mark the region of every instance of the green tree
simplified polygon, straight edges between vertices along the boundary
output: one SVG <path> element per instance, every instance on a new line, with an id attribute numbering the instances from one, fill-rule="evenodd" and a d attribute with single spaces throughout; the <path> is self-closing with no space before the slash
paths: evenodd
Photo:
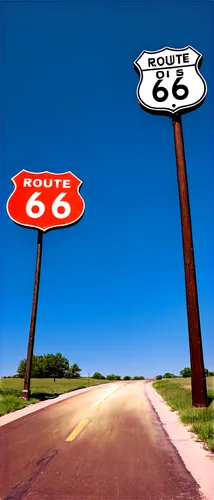
<path id="1" fill-rule="evenodd" d="M 109 374 L 111 375 L 107 375 L 106 378 L 109 380 L 121 380 L 121 376 L 113 374 Z"/>
<path id="2" fill-rule="evenodd" d="M 44 358 L 44 376 L 50 378 L 54 378 L 54 382 L 56 378 L 63 378 L 67 372 L 69 368 L 69 362 L 67 358 L 63 357 L 61 353 L 56 353 L 55 355 L 53 354 L 47 354 Z"/>
<path id="3" fill-rule="evenodd" d="M 44 376 L 44 356 L 40 356 L 42 355 L 38 356 L 33 356 L 32 361 L 31 377 L 34 378 L 43 378 Z"/>
<path id="4" fill-rule="evenodd" d="M 163 378 L 175 378 L 175 375 L 171 373 L 167 372 L 163 375 Z"/>
<path id="5" fill-rule="evenodd" d="M 44 376 L 44 356 L 33 356 L 32 358 L 31 377 L 34 378 L 43 378 Z M 17 371 L 18 375 L 20 378 L 24 378 L 26 369 L 26 359 L 24 359 L 20 361 Z"/>
<path id="6" fill-rule="evenodd" d="M 75 363 L 68 369 L 68 370 L 66 374 L 66 378 L 80 378 L 80 372 L 82 371 L 79 366 Z"/>
<path id="7" fill-rule="evenodd" d="M 190 377 L 191 377 L 191 368 L 187 367 L 186 367 L 180 371 L 181 376 L 185 378 Z"/>
<path id="8" fill-rule="evenodd" d="M 24 378 L 25 374 L 26 366 L 26 359 L 22 359 L 24 360 L 20 360 L 17 370 L 17 371 L 19 378 Z"/>
<path id="9" fill-rule="evenodd" d="M 158 375 L 157 377 L 156 375 L 156 380 L 161 380 L 163 378 L 162 375 Z"/>
<path id="10" fill-rule="evenodd" d="M 124 375 L 123 380 L 130 380 L 132 378 L 129 376 L 125 376 Z"/>
<path id="11" fill-rule="evenodd" d="M 136 376 L 135 375 L 134 380 L 145 380 L 145 377 L 143 376 Z"/>
<path id="12" fill-rule="evenodd" d="M 99 372 L 95 372 L 92 377 L 94 379 L 99 379 L 97 380 L 101 379 L 104 380 L 105 378 L 106 377 Z"/>
<path id="13" fill-rule="evenodd" d="M 206 367 L 205 369 L 205 375 L 206 377 L 209 376 L 209 371 Z"/>

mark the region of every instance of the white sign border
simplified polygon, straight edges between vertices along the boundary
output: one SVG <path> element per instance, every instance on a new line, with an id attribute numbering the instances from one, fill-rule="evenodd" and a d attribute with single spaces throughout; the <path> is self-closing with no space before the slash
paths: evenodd
<path id="1" fill-rule="evenodd" d="M 207 93 L 207 84 L 205 80 L 201 74 L 199 68 L 202 62 L 203 57 L 201 53 L 195 49 L 190 45 L 183 48 L 178 49 L 166 46 L 164 48 L 154 51 L 150 51 L 146 50 L 142 51 L 134 62 L 134 68 L 137 73 L 140 77 L 140 80 L 137 87 L 136 94 L 139 105 L 146 111 L 150 112 L 152 114 L 161 114 L 170 115 L 183 114 L 195 109 L 199 107 L 203 102 L 206 97 Z M 162 52 L 167 49 L 173 51 L 184 51 L 188 49 L 192 49 L 198 56 L 195 65 L 196 71 L 204 83 L 205 87 L 204 93 L 200 100 L 195 103 L 191 105 L 181 106 L 175 110 L 172 110 L 168 108 L 162 108 L 162 109 L 151 107 L 144 103 L 140 97 L 139 92 L 140 87 L 143 80 L 143 72 L 138 62 L 138 61 L 144 53 L 151 54 L 156 54 Z"/>

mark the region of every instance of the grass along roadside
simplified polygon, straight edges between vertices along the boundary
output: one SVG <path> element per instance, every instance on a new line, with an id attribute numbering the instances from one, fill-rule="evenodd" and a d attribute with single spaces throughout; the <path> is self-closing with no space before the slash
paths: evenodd
<path id="1" fill-rule="evenodd" d="M 192 408 L 191 389 L 191 379 L 184 379 L 180 378 L 170 379 L 164 379 L 154 382 L 153 386 L 157 391 L 174 411 L 178 411 L 182 422 L 187 425 L 191 425 L 191 430 L 197 434 L 199 440 L 204 442 L 207 448 L 214 452 L 214 377 L 207 377 L 207 382 L 208 394 L 210 401 L 212 401 L 209 407 L 205 409 Z"/>
<path id="2" fill-rule="evenodd" d="M 110 382 L 107 380 L 101 380 L 84 378 L 74 379 L 56 379 L 55 383 L 52 379 L 31 379 L 31 397 L 29 401 L 20 398 L 24 383 L 23 379 L 13 378 L 2 378 L 0 385 L 0 414 L 1 416 L 7 413 L 12 412 L 25 407 L 31 404 L 49 399 L 54 398 L 62 394 L 87 387 Z"/>

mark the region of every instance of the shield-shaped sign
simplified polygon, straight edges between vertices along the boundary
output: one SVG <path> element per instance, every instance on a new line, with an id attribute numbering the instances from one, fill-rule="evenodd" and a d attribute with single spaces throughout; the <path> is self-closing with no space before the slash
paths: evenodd
<path id="1" fill-rule="evenodd" d="M 7 203 L 7 212 L 11 219 L 18 224 L 29 227 L 39 229 L 45 232 L 50 229 L 64 226 L 68 226 L 78 221 L 84 213 L 85 205 L 79 191 L 82 181 L 79 179 L 70 171 L 58 174 L 49 172 L 49 171 L 33 173 L 26 170 L 23 170 L 16 175 L 12 179 L 15 189 Z"/>
<path id="2" fill-rule="evenodd" d="M 167 47 L 153 52 L 143 51 L 133 64 L 140 77 L 140 81 L 137 90 L 137 97 L 140 105 L 147 111 L 154 113 L 174 114 L 174 113 L 191 111 L 202 103 L 206 96 L 207 88 L 206 83 L 199 71 L 199 66 L 202 61 L 202 54 L 190 46 L 180 49 L 175 49 Z"/>

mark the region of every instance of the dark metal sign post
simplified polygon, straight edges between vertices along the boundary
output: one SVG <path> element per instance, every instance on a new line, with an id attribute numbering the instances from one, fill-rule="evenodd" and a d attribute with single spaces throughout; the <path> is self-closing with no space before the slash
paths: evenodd
<path id="1" fill-rule="evenodd" d="M 206 83 L 199 71 L 199 66 L 203 56 L 190 45 L 182 49 L 174 49 L 167 47 L 155 52 L 143 51 L 134 63 L 135 69 L 140 76 L 140 81 L 137 88 L 137 96 L 140 106 L 149 113 L 167 115 L 172 117 L 173 123 L 177 173 L 180 207 L 185 275 L 186 297 L 190 353 L 192 388 L 192 406 L 197 407 L 207 407 L 208 403 L 206 381 L 204 365 L 200 321 L 197 289 L 190 210 L 188 186 L 181 118 L 181 114 L 195 109 L 201 105 L 206 96 L 207 88 Z"/>
<path id="2" fill-rule="evenodd" d="M 184 148 L 181 118 L 180 116 L 175 116 L 173 123 L 177 172 L 180 206 L 182 234 L 184 262 L 186 293 L 186 298 L 188 323 L 190 354 L 192 385 L 192 404 L 196 407 L 206 407 L 208 403 L 207 398 L 206 380 L 204 366 L 202 343 L 199 310 L 197 288 L 194 255 L 191 220 L 190 206 L 189 202 L 188 185 Z"/>
<path id="3" fill-rule="evenodd" d="M 25 374 L 24 382 L 24 386 L 21 397 L 27 400 L 31 399 L 30 398 L 30 383 L 31 371 L 33 352 L 35 331 L 38 300 L 39 288 L 40 277 L 41 265 L 42 251 L 43 233 L 40 229 L 38 231 L 37 252 L 36 261 L 35 276 L 33 296 L 32 310 L 30 326 L 28 346 L 27 359 Z"/>

